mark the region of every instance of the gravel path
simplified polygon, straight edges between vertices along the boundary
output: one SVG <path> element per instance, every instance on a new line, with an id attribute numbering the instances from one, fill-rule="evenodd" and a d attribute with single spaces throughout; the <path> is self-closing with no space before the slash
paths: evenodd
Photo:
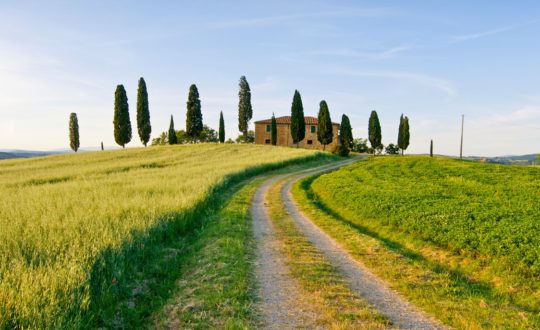
<path id="1" fill-rule="evenodd" d="M 352 290 L 358 293 L 371 304 L 390 319 L 394 326 L 404 329 L 445 329 L 442 325 L 413 306 L 360 263 L 354 260 L 338 243 L 319 228 L 300 211 L 291 196 L 290 188 L 294 183 L 304 177 L 315 173 L 312 172 L 296 175 L 281 188 L 281 196 L 287 211 L 294 220 L 300 231 L 312 242 L 334 267 L 336 267 L 345 278 Z"/>
<path id="2" fill-rule="evenodd" d="M 273 234 L 273 227 L 265 205 L 265 198 L 267 190 L 278 181 L 292 175 L 308 175 L 315 172 L 326 171 L 350 163 L 350 161 L 324 165 L 316 168 L 299 171 L 274 177 L 268 180 L 259 187 L 253 197 L 250 210 L 253 220 L 253 231 L 257 245 L 255 275 L 259 290 L 259 295 L 261 302 L 260 311 L 264 319 L 264 328 L 271 329 L 280 329 L 303 328 L 311 329 L 318 328 L 314 323 L 317 318 L 317 312 L 311 309 L 309 305 L 303 303 L 296 281 L 292 277 L 279 250 L 280 246 Z"/>
<path id="3" fill-rule="evenodd" d="M 257 190 L 253 198 L 251 208 L 254 236 L 257 243 L 257 261 L 255 271 L 261 302 L 260 311 L 264 319 L 264 329 L 287 329 L 296 328 L 303 325 L 309 327 L 309 322 L 314 319 L 314 312 L 302 307 L 296 302 L 300 300 L 299 291 L 295 281 L 291 276 L 279 251 L 279 244 L 273 234 L 273 227 L 265 206 L 265 197 L 267 190 L 277 181 L 283 178 L 287 175 L 282 175 L 267 181 Z"/>

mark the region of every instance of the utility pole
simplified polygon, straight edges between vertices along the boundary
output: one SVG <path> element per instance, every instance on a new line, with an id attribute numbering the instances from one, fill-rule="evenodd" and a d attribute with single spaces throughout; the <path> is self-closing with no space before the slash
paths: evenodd
<path id="1" fill-rule="evenodd" d="M 461 132 L 461 136 L 460 153 L 460 159 L 462 159 L 463 155 L 463 139 L 464 123 L 464 114 L 462 114 L 462 119 Z"/>

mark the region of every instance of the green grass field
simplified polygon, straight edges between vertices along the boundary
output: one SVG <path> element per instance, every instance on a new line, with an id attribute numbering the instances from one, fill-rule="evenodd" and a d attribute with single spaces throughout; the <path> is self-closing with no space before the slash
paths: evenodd
<path id="1" fill-rule="evenodd" d="M 322 228 L 343 244 L 346 249 L 414 303 L 449 325 L 459 328 L 537 328 L 540 324 L 540 284 L 538 277 L 540 270 L 540 169 L 535 167 L 520 167 L 486 164 L 442 158 L 408 156 L 404 157 L 375 157 L 331 173 L 305 180 L 295 186 L 294 194 L 306 213 Z"/>
<path id="2" fill-rule="evenodd" d="M 132 294 L 123 284 L 137 278 L 144 282 L 146 272 L 152 272 L 153 257 L 167 247 L 167 242 L 175 241 L 200 226 L 200 220 L 214 209 L 220 196 L 229 187 L 253 175 L 291 163 L 325 157 L 306 150 L 248 145 L 209 145 L 158 147 L 66 155 L 24 160 L 9 160 L 0 163 L 0 267 L 0 328 L 76 328 L 87 324 L 98 326 L 113 317 L 118 307 L 116 303 Z M 155 269 L 154 277 L 159 278 L 160 269 Z"/>

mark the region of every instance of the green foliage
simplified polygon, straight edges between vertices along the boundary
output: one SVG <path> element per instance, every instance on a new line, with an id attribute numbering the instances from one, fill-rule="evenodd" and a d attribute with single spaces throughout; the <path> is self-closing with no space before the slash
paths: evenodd
<path id="1" fill-rule="evenodd" d="M 123 147 L 131 141 L 132 135 L 132 131 L 130 119 L 129 114 L 129 108 L 127 95 L 123 85 L 117 85 L 115 93 L 114 116 L 113 122 L 114 128 L 114 132 L 115 142 L 119 145 Z"/>
<path id="2" fill-rule="evenodd" d="M 295 91 L 291 108 L 291 122 L 290 129 L 293 142 L 297 144 L 305 138 L 305 121 L 301 96 L 297 89 Z"/>
<path id="3" fill-rule="evenodd" d="M 150 139 L 151 129 L 149 109 L 148 96 L 146 84 L 143 78 L 141 77 L 138 82 L 137 101 L 137 121 L 138 133 L 142 144 L 146 147 Z"/>
<path id="4" fill-rule="evenodd" d="M 349 118 L 344 114 L 343 113 L 340 128 L 340 134 L 339 136 L 341 145 L 347 150 L 347 154 L 352 149 L 353 145 L 353 141 L 354 141 L 352 133 L 352 129 Z"/>
<path id="5" fill-rule="evenodd" d="M 168 132 L 168 144 L 173 145 L 178 143 L 178 141 L 175 129 L 174 128 L 174 124 L 173 117 L 171 114 L 170 125 Z"/>
<path id="6" fill-rule="evenodd" d="M 239 83 L 239 94 L 238 117 L 239 124 L 238 127 L 240 132 L 242 132 L 244 138 L 244 142 L 248 143 L 248 135 L 249 121 L 252 119 L 253 113 L 251 102 L 251 93 L 249 84 L 245 76 L 241 76 Z"/>
<path id="7" fill-rule="evenodd" d="M 325 100 L 321 100 L 318 115 L 317 138 L 319 142 L 323 145 L 323 150 L 325 149 L 326 145 L 332 143 L 333 139 L 333 131 L 332 122 L 329 111 L 328 106 Z M 352 132 L 351 135 L 352 138 Z"/>
<path id="8" fill-rule="evenodd" d="M 194 142 L 187 134 L 185 130 L 180 130 L 176 131 L 176 144 L 183 144 L 194 143 L 192 142 L 198 143 L 219 142 L 219 138 L 218 134 L 215 130 L 211 128 L 206 125 L 203 125 L 203 129 L 200 134 L 198 139 Z M 167 131 L 161 133 L 159 137 L 153 139 L 151 144 L 152 146 L 161 145 L 165 145 L 169 144 L 169 132 Z"/>
<path id="9" fill-rule="evenodd" d="M 220 111 L 219 126 L 219 141 L 220 143 L 224 143 L 225 141 L 225 126 L 224 122 L 223 113 L 224 112 Z"/>
<path id="10" fill-rule="evenodd" d="M 247 133 L 246 137 L 242 134 L 237 137 L 235 141 L 236 143 L 243 144 L 253 144 L 255 140 L 255 133 L 253 130 L 249 130 Z"/>
<path id="11" fill-rule="evenodd" d="M 433 140 L 431 140 L 430 143 L 430 156 L 433 157 Z"/>
<path id="12" fill-rule="evenodd" d="M 202 131 L 203 127 L 203 120 L 201 110 L 201 103 L 199 97 L 199 93 L 197 88 L 195 84 L 191 84 L 189 91 L 187 104 L 186 123 L 186 132 L 192 141 L 196 141 L 199 137 Z"/>
<path id="13" fill-rule="evenodd" d="M 73 151 L 77 152 L 80 146 L 79 135 L 79 130 L 78 119 L 76 113 L 71 113 L 69 119 L 69 130 L 70 146 Z"/>
<path id="14" fill-rule="evenodd" d="M 400 148 L 398 146 L 391 143 L 387 146 L 386 146 L 385 150 L 386 154 L 393 155 L 395 155 L 399 154 Z"/>
<path id="15" fill-rule="evenodd" d="M 373 150 L 382 150 L 381 145 L 382 147 L 382 137 L 381 128 L 378 116 L 376 111 L 374 109 L 371 113 L 369 120 L 368 130 L 368 134 L 370 143 Z"/>
<path id="16" fill-rule="evenodd" d="M 410 136 L 409 127 L 409 121 L 408 117 L 404 117 L 402 113 L 400 120 L 398 138 L 398 143 L 397 145 L 399 149 L 401 149 L 403 155 L 405 149 L 407 149 L 409 145 Z"/>
<path id="17" fill-rule="evenodd" d="M 369 151 L 368 143 L 367 139 L 357 138 L 358 139 L 354 139 L 352 143 L 352 151 L 360 153 L 368 153 Z"/>
<path id="18" fill-rule="evenodd" d="M 345 147 L 343 144 L 338 144 L 332 151 L 332 153 L 341 157 L 347 157 L 349 154 L 350 153 L 350 149 Z"/>
<path id="19" fill-rule="evenodd" d="M 141 321 L 164 302 L 172 290 L 164 290 L 164 296 L 155 297 L 163 286 L 163 280 L 176 272 L 156 262 L 155 255 L 168 256 L 170 262 L 177 262 L 185 250 L 179 256 L 168 249 L 171 245 L 196 234 L 205 216 L 220 208 L 216 199 L 222 198 L 227 188 L 263 171 L 278 168 L 292 162 L 304 162 L 321 154 L 303 149 L 282 149 L 251 145 L 231 145 L 203 144 L 179 148 L 175 147 L 137 148 L 120 151 L 96 152 L 7 161 L 0 164 L 0 199 L 3 203 L 0 212 L 0 329 L 128 328 L 141 327 Z M 134 317 L 134 322 L 127 325 L 122 323 Z"/>
<path id="20" fill-rule="evenodd" d="M 383 157 L 356 164 L 345 171 L 337 171 L 317 179 L 314 188 L 332 191 L 328 198 L 354 213 L 356 217 L 376 221 L 382 225 L 390 225 L 405 231 L 414 236 L 455 252 L 465 251 L 495 258 L 499 263 L 506 262 L 508 267 L 531 274 L 540 275 L 540 229 L 538 225 L 540 196 L 540 169 L 533 167 L 518 167 L 457 161 L 452 159 L 423 157 L 389 158 Z M 357 180 L 350 180 L 352 172 Z M 360 200 L 364 203 L 353 202 Z"/>
<path id="21" fill-rule="evenodd" d="M 276 119 L 274 114 L 272 114 L 271 123 L 271 143 L 272 145 L 276 145 L 277 143 L 277 124 Z"/>

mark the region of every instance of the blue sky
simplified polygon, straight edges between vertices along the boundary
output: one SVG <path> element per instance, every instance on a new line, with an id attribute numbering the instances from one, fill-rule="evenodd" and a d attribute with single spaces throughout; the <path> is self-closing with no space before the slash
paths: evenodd
<path id="1" fill-rule="evenodd" d="M 411 135 L 410 153 L 429 152 L 429 140 L 433 138 L 436 153 L 455 155 L 459 153 L 460 115 L 465 114 L 465 154 L 489 156 L 540 152 L 540 6 L 536 1 L 434 1 L 58 1 L 2 1 L 0 5 L 0 149 L 12 148 L 42 150 L 68 148 L 67 129 L 69 112 L 77 112 L 79 119 L 82 147 L 96 147 L 102 140 L 106 146 L 114 145 L 112 122 L 114 89 L 120 82 L 127 88 L 132 121 L 135 125 L 137 79 L 144 76 L 149 92 L 153 137 L 167 129 L 170 115 L 174 115 L 177 129 L 184 126 L 187 94 L 190 83 L 197 84 L 201 98 L 204 123 L 216 129 L 220 110 L 224 112 L 228 137 L 237 137 L 237 97 L 239 76 L 245 75 L 251 86 L 255 121 L 272 115 L 289 115 L 294 89 L 301 91 L 306 115 L 317 115 L 319 100 L 327 100 L 333 121 L 339 121 L 343 112 L 351 118 L 355 137 L 366 137 L 369 112 L 374 109 L 380 114 L 384 144 L 396 142 L 400 113 L 410 117 Z M 134 126 L 134 138 L 128 146 L 141 146 Z"/>

